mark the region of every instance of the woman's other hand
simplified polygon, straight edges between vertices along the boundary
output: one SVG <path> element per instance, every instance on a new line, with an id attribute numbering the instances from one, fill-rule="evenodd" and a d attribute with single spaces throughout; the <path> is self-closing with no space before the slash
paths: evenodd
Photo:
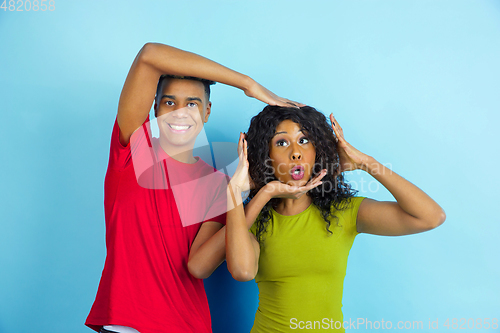
<path id="1" fill-rule="evenodd" d="M 239 162 L 235 172 L 232 178 L 231 177 L 230 185 L 235 186 L 243 192 L 247 191 L 253 188 L 253 183 L 249 175 L 248 170 L 249 165 L 247 155 L 247 147 L 246 134 L 240 133 L 238 144 L 238 150 Z"/>
<path id="2" fill-rule="evenodd" d="M 268 195 L 270 199 L 275 198 L 298 199 L 304 194 L 310 190 L 322 184 L 321 180 L 326 174 L 326 170 L 322 170 L 320 173 L 303 186 L 294 186 L 281 182 L 277 180 L 271 182 L 265 185 L 262 190 Z"/>
<path id="3" fill-rule="evenodd" d="M 339 162 L 340 166 L 340 172 L 356 170 L 357 169 L 361 169 L 366 171 L 366 166 L 369 162 L 370 156 L 366 155 L 355 148 L 345 140 L 342 128 L 333 115 L 334 114 L 330 114 L 330 119 L 332 124 L 332 128 L 335 134 L 338 145 Z"/>

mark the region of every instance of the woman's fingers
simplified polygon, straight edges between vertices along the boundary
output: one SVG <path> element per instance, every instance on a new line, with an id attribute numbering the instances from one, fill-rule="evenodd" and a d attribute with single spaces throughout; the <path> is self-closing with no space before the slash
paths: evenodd
<path id="1" fill-rule="evenodd" d="M 290 198 L 297 199 L 301 197 L 305 193 L 306 193 L 312 189 L 323 184 L 321 180 L 326 174 L 328 170 L 324 169 L 317 176 L 312 179 L 306 184 L 302 186 L 292 185 L 287 184 L 279 181 L 273 181 L 274 184 L 272 192 L 273 191 L 277 190 L 275 198 Z"/>
<path id="2" fill-rule="evenodd" d="M 242 141 L 243 135 L 240 131 L 239 141 L 238 139 L 238 144 L 237 148 L 238 156 L 240 156 L 242 149 L 242 144 L 243 142 Z"/>
<path id="3" fill-rule="evenodd" d="M 300 187 L 294 186 L 290 186 L 291 194 L 299 194 L 301 195 L 318 186 L 322 184 L 322 181 L 318 181 L 318 182 L 306 184 L 306 185 Z"/>
<path id="4" fill-rule="evenodd" d="M 295 186 L 288 186 L 291 191 L 291 193 L 298 196 L 297 198 L 314 188 L 321 185 L 322 183 L 321 179 L 326 175 L 327 171 L 326 169 L 323 169 L 320 173 L 303 186 L 299 187 Z"/>
<path id="5" fill-rule="evenodd" d="M 327 170 L 325 169 L 324 169 L 313 179 L 315 182 L 320 180 L 327 174 Z"/>
<path id="6" fill-rule="evenodd" d="M 306 185 L 312 184 L 316 184 L 318 182 L 326 175 L 327 171 L 326 169 L 323 169 L 320 173 L 310 180 Z"/>
<path id="7" fill-rule="evenodd" d="M 235 172 L 230 182 L 245 191 L 250 187 L 250 180 L 248 174 L 247 146 L 247 142 L 246 142 L 244 133 L 240 133 L 238 144 L 238 148 L 239 162 Z"/>
<path id="8" fill-rule="evenodd" d="M 332 124 L 332 128 L 334 132 L 336 141 L 338 142 L 339 135 L 336 124 L 335 125 L 335 120 L 332 113 L 331 115 L 330 113 L 330 119 Z"/>
<path id="9" fill-rule="evenodd" d="M 333 118 L 332 122 L 335 126 L 336 129 L 340 135 L 341 138 L 344 139 L 343 129 L 342 128 L 339 123 L 338 123 L 332 113 L 331 116 Z"/>
<path id="10" fill-rule="evenodd" d="M 335 134 L 337 142 L 340 140 L 343 141 L 345 141 L 343 131 L 339 123 L 338 123 L 333 115 L 334 114 L 330 114 L 330 119 L 332 124 L 332 128 Z"/>
<path id="11" fill-rule="evenodd" d="M 243 136 L 243 150 L 245 161 L 248 161 L 248 146 L 247 141 Z"/>
<path id="12" fill-rule="evenodd" d="M 247 143 L 245 139 L 244 134 L 240 132 L 240 136 L 238 144 L 238 152 L 239 162 L 242 163 L 248 168 L 247 164 Z"/>
<path id="13" fill-rule="evenodd" d="M 304 192 L 306 192 L 322 184 L 322 181 L 320 181 L 318 182 L 313 184 L 309 184 L 304 187 Z"/>
<path id="14" fill-rule="evenodd" d="M 240 133 L 238 144 L 238 155 L 240 155 L 243 153 L 246 157 L 246 152 L 247 146 L 245 136 L 245 134 L 241 132 Z"/>

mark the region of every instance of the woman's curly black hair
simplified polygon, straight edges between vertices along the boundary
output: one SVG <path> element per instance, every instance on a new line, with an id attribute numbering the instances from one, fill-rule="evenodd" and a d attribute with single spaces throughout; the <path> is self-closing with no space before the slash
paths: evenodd
<path id="1" fill-rule="evenodd" d="M 326 231 L 331 234 L 330 228 L 332 215 L 332 207 L 338 210 L 346 209 L 351 198 L 358 192 L 354 190 L 344 180 L 343 174 L 339 172 L 339 156 L 337 150 L 337 143 L 332 129 L 328 123 L 324 114 L 309 106 L 298 108 L 293 108 L 274 106 L 266 106 L 258 115 L 253 117 L 247 134 L 248 150 L 249 174 L 255 186 L 250 192 L 249 199 L 253 198 L 261 188 L 271 181 L 276 180 L 270 158 L 269 144 L 275 132 L 277 126 L 284 120 L 290 120 L 298 124 L 315 147 L 316 155 L 315 164 L 312 169 L 312 178 L 326 168 L 327 173 L 322 180 L 322 184 L 306 193 L 312 198 L 312 203 L 319 209 L 326 224 Z M 259 242 L 263 242 L 263 236 L 272 217 L 271 208 L 276 208 L 281 199 L 275 198 L 267 202 L 256 221 L 256 236 Z"/>

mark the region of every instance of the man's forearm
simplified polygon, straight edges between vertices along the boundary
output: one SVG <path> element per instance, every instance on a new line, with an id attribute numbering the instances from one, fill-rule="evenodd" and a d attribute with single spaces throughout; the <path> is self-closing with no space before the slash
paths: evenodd
<path id="1" fill-rule="evenodd" d="M 197 250 L 189 259 L 191 267 L 198 272 L 197 277 L 200 278 L 208 278 L 218 266 L 223 262 L 226 257 L 226 247 L 225 240 L 227 228 L 228 227 L 224 226 L 201 246 Z M 246 230 L 250 229 L 261 210 L 269 199 L 267 194 L 263 189 L 249 202 L 245 208 L 245 214 Z M 227 217 L 228 222 L 234 216 L 240 219 L 241 215 L 233 215 L 234 204 L 230 203 L 233 199 L 229 191 L 228 193 L 228 213 Z M 241 198 L 234 197 L 236 203 L 241 205 Z M 236 207 L 237 209 L 241 209 L 241 207 Z"/>
<path id="2" fill-rule="evenodd" d="M 141 51 L 141 60 L 158 70 L 161 74 L 166 74 L 182 76 L 191 76 L 214 81 L 233 86 L 240 89 L 247 91 L 254 81 L 249 77 L 206 58 L 191 52 L 181 50 L 171 46 L 157 43 L 146 43 Z"/>
<path id="3" fill-rule="evenodd" d="M 198 278 L 208 278 L 218 266 L 223 262 L 226 257 L 226 247 L 225 240 L 227 228 L 228 227 L 224 226 L 202 245 L 196 251 L 189 260 L 189 265 L 198 273 L 196 274 Z M 245 214 L 246 230 L 250 229 L 261 210 L 269 199 L 263 189 L 246 205 L 245 210 Z M 232 203 L 233 198 L 229 191 L 228 194 L 228 211 L 227 220 L 229 221 L 233 216 L 234 203 Z M 238 205 L 241 204 L 241 196 L 237 197 L 234 197 L 235 201 Z M 239 215 L 234 215 L 238 218 L 242 216 Z M 241 207 L 236 207 L 237 209 L 241 209 Z"/>
<path id="4" fill-rule="evenodd" d="M 225 259 L 225 233 L 226 227 L 224 226 L 219 230 L 196 250 L 194 253 L 190 253 L 188 264 L 188 267 L 191 274 L 197 278 L 202 279 L 208 278 Z"/>

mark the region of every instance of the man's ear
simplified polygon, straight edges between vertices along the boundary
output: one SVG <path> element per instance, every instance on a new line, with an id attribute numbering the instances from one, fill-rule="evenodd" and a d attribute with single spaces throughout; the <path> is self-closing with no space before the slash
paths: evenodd
<path id="1" fill-rule="evenodd" d="M 205 111 L 204 123 L 206 123 L 207 122 L 209 117 L 211 113 L 211 109 L 212 103 L 209 101 L 207 104 Z"/>

